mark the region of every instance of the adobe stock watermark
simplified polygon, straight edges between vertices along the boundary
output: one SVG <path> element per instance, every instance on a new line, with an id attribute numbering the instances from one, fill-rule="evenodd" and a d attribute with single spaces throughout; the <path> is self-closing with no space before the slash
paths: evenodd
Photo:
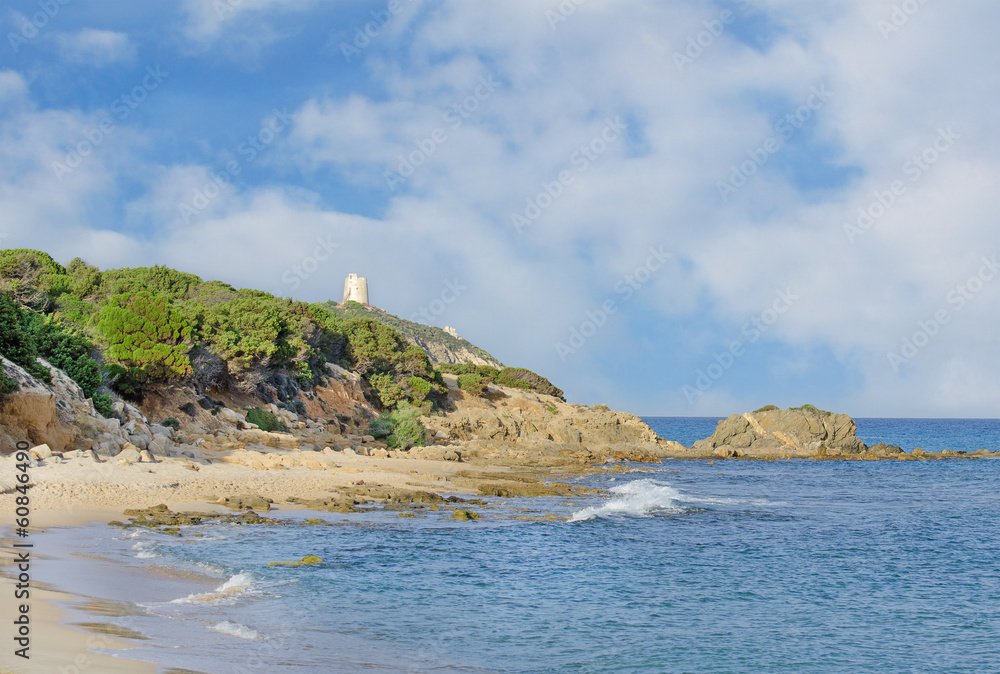
<path id="1" fill-rule="evenodd" d="M 230 159 L 221 171 L 208 171 L 210 180 L 201 187 L 193 190 L 191 201 L 178 204 L 179 211 L 185 223 L 189 223 L 191 219 L 202 212 L 226 189 L 231 186 L 232 180 L 241 174 L 245 166 L 252 164 L 268 146 L 272 144 L 281 132 L 289 126 L 292 118 L 285 109 L 279 111 L 276 107 L 269 118 L 264 122 L 256 133 L 249 136 L 236 146 L 236 151 L 244 160 Z"/>
<path id="2" fill-rule="evenodd" d="M 898 351 L 891 351 L 886 354 L 888 362 L 894 373 L 898 374 L 902 366 L 911 362 L 921 350 L 940 334 L 943 328 L 951 322 L 953 315 L 964 308 L 984 290 L 986 284 L 995 279 L 1000 271 L 1000 261 L 995 253 L 989 258 L 984 256 L 981 260 L 982 265 L 976 273 L 950 290 L 945 297 L 946 306 L 939 309 L 928 319 L 917 321 L 917 331 L 901 339 Z"/>
<path id="3" fill-rule="evenodd" d="M 339 47 L 343 56 L 348 64 L 356 56 L 360 56 L 385 30 L 396 16 L 404 10 L 404 0 L 389 0 L 385 8 L 380 10 L 371 10 L 370 14 L 373 19 L 362 26 L 355 26 L 353 40 L 349 43 L 341 40 Z"/>
<path id="4" fill-rule="evenodd" d="M 29 17 L 20 14 L 21 26 L 17 32 L 9 32 L 7 37 L 14 53 L 18 53 L 21 46 L 26 44 L 37 37 L 41 31 L 48 25 L 50 21 L 58 15 L 62 7 L 68 4 L 72 0 L 40 0 L 37 4 L 39 11 L 35 12 Z"/>
<path id="5" fill-rule="evenodd" d="M 236 14 L 244 4 L 244 0 L 213 0 L 213 7 L 219 19 L 224 20 Z"/>
<path id="6" fill-rule="evenodd" d="M 922 151 L 914 155 L 901 166 L 901 177 L 892 181 L 886 190 L 877 189 L 873 191 L 873 200 L 866 206 L 858 208 L 854 222 L 844 222 L 842 226 L 849 243 L 853 245 L 858 237 L 870 231 L 887 212 L 898 203 L 899 199 L 908 193 L 909 189 L 903 178 L 908 178 L 911 185 L 919 182 L 950 150 L 961 137 L 950 126 L 938 128 L 938 137 Z"/>
<path id="7" fill-rule="evenodd" d="M 80 167 L 115 130 L 118 124 L 126 120 L 166 79 L 170 75 L 158 66 L 147 66 L 144 76 L 140 82 L 130 90 L 114 99 L 110 105 L 111 116 L 103 117 L 95 127 L 82 129 L 80 133 L 83 138 L 74 145 L 67 148 L 65 158 L 61 161 L 52 161 L 52 168 L 58 180 L 62 182 L 64 177 Z"/>
<path id="8" fill-rule="evenodd" d="M 577 177 L 587 172 L 594 162 L 608 151 L 610 146 L 621 138 L 627 128 L 620 116 L 605 119 L 605 127 L 587 143 L 581 145 L 570 154 L 568 161 L 570 167 L 558 172 L 554 180 L 541 182 L 541 190 L 535 196 L 525 198 L 525 206 L 522 212 L 514 212 L 510 214 L 511 224 L 519 234 L 523 232 L 523 228 L 533 223 L 563 195 L 566 189 L 574 182 Z"/>
<path id="9" fill-rule="evenodd" d="M 580 6 L 586 4 L 587 0 L 561 0 L 555 10 L 549 9 L 545 11 L 545 17 L 552 31 L 556 31 L 560 24 L 564 23 L 577 11 Z"/>
<path id="10" fill-rule="evenodd" d="M 608 298 L 597 307 L 584 312 L 585 318 L 577 325 L 569 328 L 567 342 L 558 342 L 553 346 L 564 364 L 570 356 L 578 352 L 607 322 L 610 316 L 614 314 L 652 279 L 655 272 L 662 268 L 673 255 L 664 251 L 665 246 L 648 248 L 649 255 L 643 264 L 624 276 L 614 284 L 613 289 L 617 297 Z"/>
<path id="11" fill-rule="evenodd" d="M 396 171 L 387 170 L 384 175 L 388 188 L 394 191 L 397 185 L 405 182 L 414 175 L 419 167 L 425 164 L 428 159 L 435 154 L 438 148 L 449 140 L 448 131 L 441 127 L 436 127 L 426 138 L 413 140 L 415 149 L 407 154 L 397 156 L 398 162 Z M 472 93 L 461 101 L 448 107 L 442 115 L 443 120 L 453 132 L 458 130 L 496 91 L 500 86 L 491 73 L 479 78 L 478 83 Z"/>
<path id="12" fill-rule="evenodd" d="M 747 151 L 748 159 L 737 165 L 732 165 L 729 181 L 717 181 L 716 186 L 723 201 L 727 200 L 749 182 L 750 178 L 757 174 L 783 146 L 782 141 L 789 141 L 834 95 L 823 85 L 810 87 L 810 93 L 804 104 L 787 113 L 773 127 L 780 137 L 771 136 L 758 146 Z"/>
<path id="13" fill-rule="evenodd" d="M 724 375 L 746 352 L 746 346 L 757 343 L 800 298 L 792 288 L 776 291 L 775 298 L 770 306 L 744 324 L 741 329 L 741 333 L 747 341 L 735 340 L 730 343 L 727 349 L 713 355 L 713 362 L 696 371 L 693 385 L 684 384 L 681 389 L 689 404 L 693 405 L 696 399 L 710 390 Z"/>
<path id="14" fill-rule="evenodd" d="M 281 277 L 282 282 L 291 286 L 290 291 L 298 290 L 302 283 L 318 270 L 322 264 L 329 260 L 336 252 L 339 247 L 331 235 L 317 237 L 315 246 L 311 254 L 306 256 L 297 264 L 286 270 Z"/>
<path id="15" fill-rule="evenodd" d="M 881 18 L 876 22 L 876 26 L 886 42 L 893 35 L 898 32 L 909 23 L 910 19 L 918 13 L 929 0 L 905 0 L 904 2 L 893 5 L 892 10 L 888 18 Z"/>
<path id="16" fill-rule="evenodd" d="M 443 314 L 449 306 L 455 302 L 469 287 L 462 285 L 457 278 L 453 280 L 446 280 L 438 297 L 432 300 L 426 305 L 410 316 L 409 320 L 415 323 L 422 322 L 426 325 L 433 325 L 435 319 Z"/>

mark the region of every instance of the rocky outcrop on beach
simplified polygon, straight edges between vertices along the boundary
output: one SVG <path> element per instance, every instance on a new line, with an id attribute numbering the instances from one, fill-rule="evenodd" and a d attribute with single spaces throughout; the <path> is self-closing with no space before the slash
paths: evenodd
<path id="1" fill-rule="evenodd" d="M 460 446 L 463 456 L 489 458 L 502 463 L 530 463 L 556 465 L 563 463 L 585 463 L 610 459 L 632 461 L 653 461 L 670 456 L 683 456 L 688 450 L 678 443 L 663 440 L 637 416 L 612 410 L 603 405 L 588 406 L 567 403 L 558 398 L 522 389 L 504 387 L 491 384 L 486 397 L 472 396 L 458 389 L 453 376 L 445 375 L 449 387 L 448 400 L 451 409 L 442 415 L 423 416 L 422 421 L 436 442 Z M 424 450 L 410 450 L 419 454 Z"/>
<path id="2" fill-rule="evenodd" d="M 0 355 L 4 374 L 17 385 L 15 390 L 0 397 L 0 449 L 5 453 L 13 452 L 17 442 L 27 442 L 32 445 L 47 445 L 55 451 L 78 449 L 93 449 L 103 440 L 113 440 L 121 446 L 129 441 L 129 435 L 118 419 L 106 419 L 94 410 L 92 401 L 85 397 L 79 386 L 62 371 L 39 359 L 51 371 L 53 380 L 49 385 L 36 379 L 19 366 Z"/>

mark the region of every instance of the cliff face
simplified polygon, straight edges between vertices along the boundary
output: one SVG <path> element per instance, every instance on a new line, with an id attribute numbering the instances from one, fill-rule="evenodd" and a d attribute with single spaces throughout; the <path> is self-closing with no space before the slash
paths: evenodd
<path id="1" fill-rule="evenodd" d="M 450 345 L 440 341 L 424 340 L 414 335 L 404 335 L 408 341 L 422 348 L 433 363 L 486 365 L 500 369 L 504 367 L 502 363 L 482 350 L 459 338 L 455 341 L 464 342 L 467 346 L 459 345 Z"/>
<path id="2" fill-rule="evenodd" d="M 46 444 L 55 451 L 93 448 L 106 434 L 127 441 L 127 436 L 123 437 L 120 422 L 115 419 L 105 419 L 93 409 L 91 401 L 85 397 L 79 386 L 60 370 L 45 363 L 53 372 L 53 384 L 49 386 L 35 379 L 19 366 L 0 356 L 5 374 L 19 385 L 16 391 L 0 397 L 0 450 L 8 454 L 15 449 L 17 442 L 24 441 L 32 445 Z"/>

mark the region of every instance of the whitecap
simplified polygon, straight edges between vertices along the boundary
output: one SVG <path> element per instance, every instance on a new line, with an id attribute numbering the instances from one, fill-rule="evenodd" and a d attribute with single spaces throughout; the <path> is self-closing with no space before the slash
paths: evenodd
<path id="1" fill-rule="evenodd" d="M 224 621 L 211 626 L 211 629 L 217 632 L 249 640 L 264 639 L 263 635 L 255 630 L 244 625 L 230 621 Z"/>
<path id="2" fill-rule="evenodd" d="M 152 541 L 144 540 L 140 540 L 133 544 L 132 549 L 138 553 L 134 556 L 139 559 L 148 559 L 160 557 L 160 555 L 152 550 L 156 547 Z"/>
<path id="3" fill-rule="evenodd" d="M 255 583 L 249 574 L 240 573 L 231 577 L 223 584 L 211 592 L 206 593 L 192 594 L 187 597 L 174 600 L 170 603 L 198 604 L 205 603 L 213 603 L 227 599 L 235 599 L 247 595 L 260 594 L 255 588 Z"/>
<path id="4" fill-rule="evenodd" d="M 590 506 L 575 513 L 569 518 L 568 522 L 579 522 L 597 518 L 620 516 L 642 517 L 658 512 L 681 512 L 684 510 L 676 504 L 683 499 L 682 494 L 672 487 L 647 479 L 641 479 L 611 488 L 613 498 L 599 506 Z"/>

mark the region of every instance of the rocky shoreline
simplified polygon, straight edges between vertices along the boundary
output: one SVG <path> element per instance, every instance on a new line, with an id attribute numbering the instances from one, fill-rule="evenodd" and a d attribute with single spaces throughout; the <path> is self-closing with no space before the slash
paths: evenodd
<path id="1" fill-rule="evenodd" d="M 144 508 L 156 503 L 198 502 L 225 505 L 234 499 L 249 498 L 348 513 L 372 503 L 387 505 L 422 501 L 429 505 L 449 497 L 571 496 L 580 492 L 565 481 L 579 475 L 612 470 L 624 463 L 657 463 L 664 459 L 732 459 L 901 460 L 998 457 L 1000 452 L 910 452 L 884 443 L 869 447 L 856 437 L 856 425 L 850 417 L 809 407 L 783 410 L 771 407 L 722 419 L 713 435 L 688 447 L 658 437 L 639 417 L 600 406 L 577 405 L 534 392 L 491 385 L 484 397 L 471 396 L 458 388 L 453 375 L 444 375 L 448 388 L 446 410 L 420 418 L 434 444 L 401 451 L 367 434 L 365 421 L 374 415 L 354 374 L 341 370 L 302 402 L 299 414 L 273 404 L 262 406 L 286 427 L 284 432 L 265 431 L 250 423 L 240 406 L 252 402 L 218 391 L 214 397 L 179 388 L 148 398 L 145 411 L 123 402 L 115 403 L 115 418 L 101 418 L 73 382 L 58 371 L 52 386 L 42 385 L 14 364 L 4 360 L 4 369 L 20 386 L 0 403 L 0 422 L 5 450 L 19 442 L 28 442 L 35 508 Z M 152 421 L 180 409 L 187 410 L 179 430 Z M 6 477 L 0 484 L 0 502 L 12 500 L 14 484 Z"/>

